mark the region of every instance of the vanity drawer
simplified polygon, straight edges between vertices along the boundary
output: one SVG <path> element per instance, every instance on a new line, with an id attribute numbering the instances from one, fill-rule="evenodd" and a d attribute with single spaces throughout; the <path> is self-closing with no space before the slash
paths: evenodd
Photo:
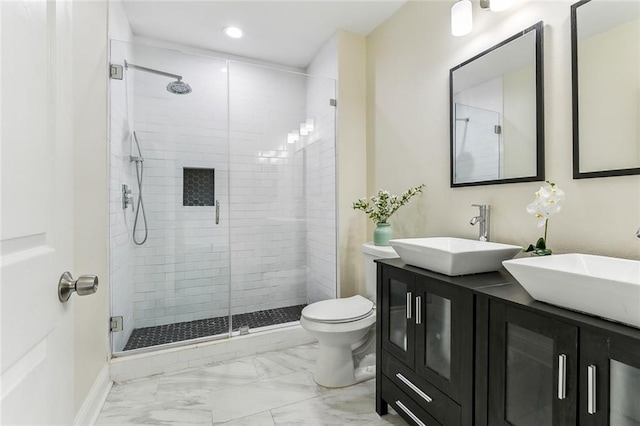
<path id="1" fill-rule="evenodd" d="M 457 426 L 461 424 L 461 410 L 460 406 L 435 387 L 424 380 L 417 377 L 415 372 L 387 353 L 383 351 L 382 358 L 382 371 L 396 386 L 413 399 L 431 415 L 440 422 L 448 426 Z"/>
<path id="2" fill-rule="evenodd" d="M 390 405 L 410 424 L 421 426 L 443 426 L 437 421 L 410 397 L 393 383 L 393 382 L 382 374 L 381 379 L 381 388 L 382 398 Z"/>

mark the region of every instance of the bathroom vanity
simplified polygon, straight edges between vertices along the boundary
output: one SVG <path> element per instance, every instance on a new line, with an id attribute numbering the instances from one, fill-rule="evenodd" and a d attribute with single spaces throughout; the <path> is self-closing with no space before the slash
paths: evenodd
<path id="1" fill-rule="evenodd" d="M 503 269 L 497 272 L 451 277 L 404 264 L 401 259 L 378 260 L 377 297 L 377 356 L 376 412 L 386 415 L 388 404 L 412 425 L 637 425 L 640 419 L 640 329 L 604 320 L 536 301 Z"/>

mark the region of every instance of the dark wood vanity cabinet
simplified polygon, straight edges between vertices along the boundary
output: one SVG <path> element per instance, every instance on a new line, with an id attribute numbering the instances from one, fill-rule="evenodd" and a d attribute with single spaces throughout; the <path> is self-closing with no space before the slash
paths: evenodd
<path id="1" fill-rule="evenodd" d="M 377 413 L 386 414 L 387 402 L 406 419 L 416 424 L 435 425 L 473 425 L 474 307 L 474 295 L 472 290 L 462 285 L 451 284 L 457 279 L 403 265 L 398 259 L 379 265 L 378 274 L 378 368 Z M 409 408 L 414 403 L 421 407 L 422 415 Z"/>
<path id="2" fill-rule="evenodd" d="M 635 426 L 640 425 L 640 340 L 626 333 L 628 330 L 618 327 L 622 333 L 611 329 L 607 331 L 587 329 L 581 331 L 580 338 L 580 367 L 579 378 L 580 382 L 579 421 L 580 426 L 608 425 L 613 426 Z"/>
<path id="3" fill-rule="evenodd" d="M 555 426 L 576 424 L 576 410 L 578 359 L 578 328 L 570 324 L 533 312 L 491 300 L 489 304 L 488 357 L 488 368 L 479 368 L 478 376 L 484 376 L 488 387 L 488 425 L 542 425 Z"/>
<path id="4" fill-rule="evenodd" d="M 523 426 L 640 426 L 640 330 L 535 301 L 505 272 L 449 277 L 403 264 L 399 259 L 378 261 L 376 412 L 386 415 L 388 403 L 410 424 L 424 425 Z"/>

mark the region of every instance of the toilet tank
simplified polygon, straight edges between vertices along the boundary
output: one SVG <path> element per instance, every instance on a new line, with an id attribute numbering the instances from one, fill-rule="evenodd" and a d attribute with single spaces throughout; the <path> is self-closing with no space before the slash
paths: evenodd
<path id="1" fill-rule="evenodd" d="M 377 286 L 376 282 L 377 276 L 377 265 L 373 260 L 387 258 L 397 258 L 399 257 L 395 251 L 391 246 L 377 246 L 372 243 L 364 243 L 362 247 L 364 264 L 365 284 L 366 297 L 376 303 L 376 290 Z"/>

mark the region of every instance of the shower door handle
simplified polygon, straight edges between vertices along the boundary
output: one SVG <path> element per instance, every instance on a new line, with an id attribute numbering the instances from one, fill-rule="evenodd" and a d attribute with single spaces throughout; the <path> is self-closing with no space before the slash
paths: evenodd
<path id="1" fill-rule="evenodd" d="M 219 224 L 220 214 L 220 204 L 219 200 L 216 200 L 215 207 L 215 224 Z"/>

